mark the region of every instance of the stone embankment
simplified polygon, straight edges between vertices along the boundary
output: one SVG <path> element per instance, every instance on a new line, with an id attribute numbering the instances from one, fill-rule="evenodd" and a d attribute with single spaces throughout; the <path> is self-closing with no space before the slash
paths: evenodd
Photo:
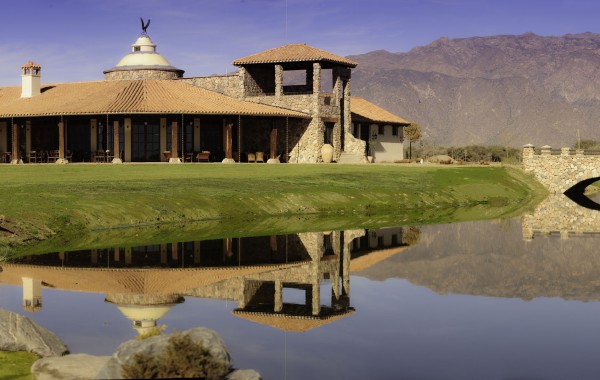
<path id="1" fill-rule="evenodd" d="M 543 146 L 541 149 L 541 154 L 536 154 L 534 146 L 530 144 L 523 146 L 523 163 L 525 171 L 533 173 L 537 180 L 545 186 L 552 193 L 561 194 L 576 184 L 587 179 L 600 177 L 600 155 L 585 155 L 584 150 L 576 150 L 573 155 L 570 148 L 561 148 L 560 154 L 553 154 L 551 146 Z"/>

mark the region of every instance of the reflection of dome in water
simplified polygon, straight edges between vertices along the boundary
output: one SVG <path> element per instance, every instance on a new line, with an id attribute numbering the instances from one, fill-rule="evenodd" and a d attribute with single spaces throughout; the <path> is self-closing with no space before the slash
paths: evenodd
<path id="1" fill-rule="evenodd" d="M 175 79 L 181 77 L 184 71 L 176 68 L 171 65 L 168 60 L 156 51 L 156 46 L 147 34 L 142 34 L 135 42 L 132 46 L 132 52 L 126 55 L 118 62 L 116 66 L 108 70 L 104 71 L 106 79 L 116 80 L 121 79 Z"/>
<path id="2" fill-rule="evenodd" d="M 106 302 L 114 303 L 124 316 L 133 322 L 133 327 L 140 335 L 147 331 L 157 327 L 157 321 L 165 316 L 171 309 L 174 305 L 184 302 L 184 298 L 177 295 L 155 295 L 151 296 L 147 295 L 127 294 L 109 294 L 106 298 Z"/>

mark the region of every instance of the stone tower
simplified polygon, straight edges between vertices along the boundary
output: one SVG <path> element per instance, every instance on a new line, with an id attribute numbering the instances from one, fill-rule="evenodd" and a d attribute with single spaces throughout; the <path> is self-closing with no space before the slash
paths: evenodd
<path id="1" fill-rule="evenodd" d="M 31 61 L 29 61 L 22 66 L 22 89 L 21 98 L 30 98 L 41 94 L 41 66 Z"/>

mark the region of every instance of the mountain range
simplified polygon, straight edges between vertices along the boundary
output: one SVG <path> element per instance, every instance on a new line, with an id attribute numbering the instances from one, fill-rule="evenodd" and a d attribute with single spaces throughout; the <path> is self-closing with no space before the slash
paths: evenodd
<path id="1" fill-rule="evenodd" d="M 579 131 L 581 139 L 600 139 L 600 34 L 587 33 L 558 36 L 541 36 L 528 33 L 521 35 L 504 35 L 455 39 L 441 38 L 425 46 L 414 48 L 408 52 L 394 53 L 382 50 L 348 57 L 359 63 L 352 76 L 352 94 L 365 98 L 412 122 L 420 123 L 426 143 L 447 146 L 460 146 L 474 144 L 520 147 L 531 142 L 534 146 L 550 145 L 557 148 L 575 145 Z"/>

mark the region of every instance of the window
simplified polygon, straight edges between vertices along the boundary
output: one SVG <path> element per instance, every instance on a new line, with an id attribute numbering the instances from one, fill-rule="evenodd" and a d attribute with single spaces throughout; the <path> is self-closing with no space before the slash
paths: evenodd
<path id="1" fill-rule="evenodd" d="M 385 132 L 385 126 L 381 125 L 379 125 L 378 128 L 378 133 L 379 135 L 383 135 L 385 134 L 384 130 Z"/>
<path id="2" fill-rule="evenodd" d="M 134 52 L 139 52 L 140 51 L 140 47 L 139 46 L 135 46 L 134 48 Z"/>
<path id="3" fill-rule="evenodd" d="M 397 136 L 398 134 L 398 126 L 392 126 L 392 134 L 393 136 Z"/>

